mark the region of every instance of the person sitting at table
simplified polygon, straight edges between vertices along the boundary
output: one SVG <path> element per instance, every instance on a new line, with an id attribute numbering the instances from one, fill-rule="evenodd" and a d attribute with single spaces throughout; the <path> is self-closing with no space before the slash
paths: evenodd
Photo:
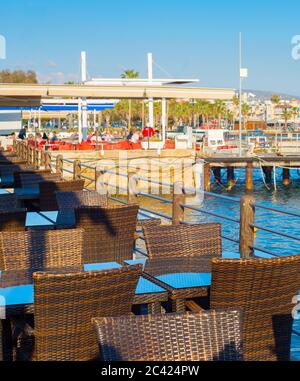
<path id="1" fill-rule="evenodd" d="M 52 135 L 50 139 L 51 142 L 54 143 L 58 141 L 58 138 L 55 131 L 54 132 L 53 130 Z"/>
<path id="2" fill-rule="evenodd" d="M 27 130 L 27 126 L 25 125 L 20 131 L 18 135 L 18 138 L 22 140 L 26 139 Z"/>

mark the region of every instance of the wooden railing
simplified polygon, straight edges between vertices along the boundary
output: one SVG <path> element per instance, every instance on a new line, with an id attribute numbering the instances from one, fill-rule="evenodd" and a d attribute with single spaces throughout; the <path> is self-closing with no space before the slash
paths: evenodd
<path id="1" fill-rule="evenodd" d="M 139 197 L 146 197 L 172 205 L 172 210 L 171 214 L 166 214 L 140 206 L 140 213 L 147 215 L 150 213 L 158 217 L 171 221 L 173 225 L 192 223 L 185 220 L 186 211 L 191 210 L 234 223 L 239 225 L 239 240 L 228 236 L 222 235 L 223 239 L 233 242 L 239 245 L 240 254 L 242 258 L 249 258 L 253 257 L 256 250 L 274 257 L 280 256 L 266 248 L 262 248 L 255 246 L 255 231 L 256 229 L 268 232 L 288 239 L 300 241 L 300 238 L 291 234 L 287 234 L 255 223 L 255 208 L 261 208 L 276 213 L 300 218 L 300 214 L 293 211 L 279 209 L 257 204 L 253 196 L 247 195 L 240 198 L 227 196 L 204 191 L 204 195 L 221 199 L 228 202 L 235 203 L 239 209 L 241 218 L 237 219 L 217 213 L 195 205 L 190 205 L 186 203 L 185 185 L 181 182 L 176 182 L 173 184 L 168 184 L 138 176 L 135 172 L 129 170 L 128 174 L 123 174 L 111 171 L 99 172 L 96 167 L 89 166 L 83 163 L 79 160 L 68 160 L 63 158 L 59 153 L 53 161 L 50 152 L 38 150 L 34 147 L 28 146 L 26 142 L 22 141 L 15 141 L 13 147 L 14 152 L 20 159 L 24 160 L 38 168 L 50 169 L 54 172 L 59 173 L 62 177 L 66 171 L 74 179 L 84 179 L 94 186 L 85 189 L 90 190 L 97 189 L 97 180 L 106 173 L 113 174 L 127 178 L 127 202 L 124 198 L 110 197 L 111 200 L 124 204 L 129 203 L 139 203 Z M 167 185 L 174 189 L 172 200 L 155 195 L 132 190 L 138 189 L 138 181 L 148 181 L 156 184 Z M 119 187 L 108 183 L 101 181 L 102 186 L 110 186 Z M 85 174 L 86 170 L 92 171 L 92 177 Z M 72 170 L 65 168 L 64 164 L 71 165 Z"/>

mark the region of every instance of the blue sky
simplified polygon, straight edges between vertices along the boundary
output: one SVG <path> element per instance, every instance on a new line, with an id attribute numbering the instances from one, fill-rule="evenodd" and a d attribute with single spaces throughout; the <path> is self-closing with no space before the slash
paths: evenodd
<path id="1" fill-rule="evenodd" d="M 81 50 L 87 50 L 89 76 L 119 76 L 124 69 L 133 68 L 139 71 L 141 75 L 146 75 L 146 52 L 152 51 L 156 62 L 174 77 L 200 78 L 200 86 L 227 87 L 238 87 L 238 33 L 243 31 L 244 41 L 244 64 L 249 70 L 249 76 L 244 85 L 252 89 L 284 92 L 300 96 L 300 61 L 293 60 L 291 54 L 292 45 L 291 40 L 294 35 L 300 34 L 300 2 L 296 0 L 222 0 L 206 1 L 194 0 L 26 0 L 1 1 L 0 16 L 0 34 L 5 36 L 7 43 L 7 60 L 0 60 L 0 68 L 19 68 L 36 70 L 41 81 L 62 82 L 68 80 L 77 80 L 79 73 L 79 56 Z M 166 74 L 155 67 L 155 77 L 166 77 Z"/>

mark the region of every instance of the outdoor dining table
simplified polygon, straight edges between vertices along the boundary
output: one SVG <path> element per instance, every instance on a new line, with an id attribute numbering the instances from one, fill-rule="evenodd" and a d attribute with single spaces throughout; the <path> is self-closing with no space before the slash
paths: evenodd
<path id="1" fill-rule="evenodd" d="M 20 201 L 21 200 L 35 200 L 39 198 L 40 194 L 39 188 L 37 187 L 27 188 L 14 188 L 14 193 Z"/>
<path id="2" fill-rule="evenodd" d="M 139 263 L 143 264 L 144 272 L 145 277 L 161 287 L 168 290 L 169 298 L 172 303 L 172 312 L 184 312 L 186 309 L 185 304 L 187 299 L 203 297 L 208 297 L 211 283 L 211 263 L 212 255 L 200 255 L 197 257 L 161 257 L 153 259 L 143 259 L 129 260 L 125 261 L 126 265 Z M 240 258 L 239 253 L 233 252 L 224 252 L 222 255 L 223 258 Z"/>
<path id="3" fill-rule="evenodd" d="M 51 211 L 29 212 L 26 213 L 26 221 L 25 225 L 27 228 L 44 227 L 51 228 L 74 227 L 76 223 L 75 218 L 74 210 L 70 210 L 56 211 Z"/>
<path id="4" fill-rule="evenodd" d="M 34 299 L 33 273 L 38 271 L 57 272 L 99 271 L 123 267 L 118 262 L 108 262 L 104 263 L 85 264 L 82 266 L 75 266 L 57 269 L 40 269 L 18 270 L 0 271 L 0 320 L 7 319 L 27 313 L 33 313 Z M 148 279 L 146 279 L 142 273 L 137 285 L 133 303 L 135 306 L 147 305 L 148 313 L 152 314 L 161 312 L 161 303 L 168 300 L 168 291 Z M 0 323 L 0 339 L 2 327 Z M 0 351 L 0 362 L 1 360 L 1 349 Z"/>
<path id="5" fill-rule="evenodd" d="M 8 188 L 12 186 L 13 186 L 14 182 L 14 178 L 13 174 L 5 174 L 7 175 L 2 175 L 0 178 L 0 186 L 3 188 Z"/>
<path id="6" fill-rule="evenodd" d="M 59 211 L 49 211 L 31 212 L 27 212 L 26 217 L 26 227 L 51 227 L 55 228 L 56 227 L 73 227 L 76 223 L 75 218 L 75 214 L 73 209 L 67 209 Z M 142 214 L 138 214 L 138 221 L 152 220 L 151 216 L 147 217 Z"/>

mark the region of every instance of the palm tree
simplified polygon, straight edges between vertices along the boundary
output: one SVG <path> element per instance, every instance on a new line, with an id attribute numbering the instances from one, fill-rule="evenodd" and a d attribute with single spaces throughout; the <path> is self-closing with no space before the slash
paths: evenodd
<path id="1" fill-rule="evenodd" d="M 292 116 L 292 112 L 286 108 L 285 108 L 282 114 L 282 116 L 285 122 L 285 130 L 289 129 L 288 128 L 288 122 L 291 118 Z"/>
<path id="2" fill-rule="evenodd" d="M 298 108 L 296 107 L 292 107 L 291 114 L 291 115 L 293 119 L 293 124 L 294 124 L 293 128 L 295 128 L 296 120 L 296 118 L 298 114 Z"/>
<path id="3" fill-rule="evenodd" d="M 246 103 L 243 103 L 242 105 L 242 109 L 243 123 L 243 127 L 245 131 L 246 127 L 245 129 L 246 126 L 246 122 L 249 115 L 250 110 L 250 106 Z"/>
<path id="4" fill-rule="evenodd" d="M 233 105 L 237 107 L 238 105 L 239 107 L 239 96 L 235 95 L 234 97 L 233 95 L 232 101 Z"/>
<path id="5" fill-rule="evenodd" d="M 125 79 L 126 78 L 134 79 L 139 77 L 139 72 L 138 72 L 133 69 L 127 69 L 121 74 L 121 78 Z M 132 109 L 132 103 L 131 99 L 129 99 L 128 104 L 128 129 L 132 128 L 131 127 Z"/>
<path id="6" fill-rule="evenodd" d="M 226 107 L 224 101 L 220 100 L 216 100 L 214 104 L 213 105 L 213 111 L 218 120 L 218 127 L 221 128 L 221 120 L 222 116 L 224 116 L 226 109 Z"/>
<path id="7" fill-rule="evenodd" d="M 281 97 L 278 95 L 277 94 L 273 94 L 271 97 L 271 101 L 274 105 L 278 105 L 280 103 Z"/>

